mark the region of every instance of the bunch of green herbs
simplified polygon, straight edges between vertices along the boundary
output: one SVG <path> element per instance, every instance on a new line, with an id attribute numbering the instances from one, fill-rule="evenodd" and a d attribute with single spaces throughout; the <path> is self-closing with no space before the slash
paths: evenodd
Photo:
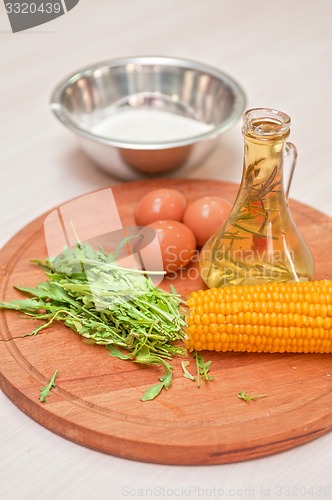
<path id="1" fill-rule="evenodd" d="M 31 317 L 44 321 L 29 334 L 34 335 L 51 325 L 55 321 L 60 321 L 90 342 L 105 345 L 110 355 L 126 360 L 148 365 L 157 365 L 165 371 L 158 383 L 147 390 L 142 397 L 143 401 L 154 399 L 163 389 L 168 389 L 172 382 L 172 366 L 170 362 L 174 355 L 185 355 L 185 349 L 176 343 L 184 340 L 185 320 L 181 297 L 173 288 L 171 292 L 164 291 L 154 285 L 143 270 L 120 267 L 117 260 L 118 252 L 108 254 L 102 249 L 95 250 L 89 243 L 77 243 L 76 247 L 68 248 L 55 259 L 48 259 L 44 262 L 34 260 L 45 272 L 47 281 L 38 284 L 35 288 L 19 287 L 16 288 L 30 297 L 24 299 L 1 303 L 0 307 L 19 311 Z"/>

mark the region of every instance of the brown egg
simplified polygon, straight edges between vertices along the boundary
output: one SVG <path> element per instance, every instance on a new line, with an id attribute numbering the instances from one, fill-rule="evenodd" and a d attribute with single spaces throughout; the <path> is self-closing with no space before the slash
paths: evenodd
<path id="1" fill-rule="evenodd" d="M 215 196 L 207 196 L 198 199 L 188 205 L 183 217 L 183 223 L 192 230 L 196 238 L 198 246 L 203 246 L 208 239 L 224 224 L 231 210 L 231 204 L 223 198 Z"/>
<path id="2" fill-rule="evenodd" d="M 164 270 L 168 273 L 173 272 L 187 265 L 194 255 L 196 247 L 196 240 L 192 231 L 181 222 L 170 220 L 164 220 L 160 221 L 156 221 L 148 225 L 147 228 L 153 228 L 156 232 L 159 240 L 163 262 Z"/>
<path id="3" fill-rule="evenodd" d="M 158 220 L 172 220 L 181 221 L 187 204 L 185 197 L 178 191 L 174 189 L 161 188 L 150 192 L 141 199 L 136 208 L 135 216 L 136 224 L 139 225 L 144 226 Z"/>

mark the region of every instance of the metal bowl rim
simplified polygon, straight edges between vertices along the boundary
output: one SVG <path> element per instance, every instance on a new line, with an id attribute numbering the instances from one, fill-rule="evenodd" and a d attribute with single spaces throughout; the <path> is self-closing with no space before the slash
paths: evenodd
<path id="1" fill-rule="evenodd" d="M 72 73 L 60 81 L 55 87 L 51 95 L 49 105 L 53 113 L 59 121 L 73 132 L 88 140 L 109 146 L 134 150 L 153 150 L 174 148 L 193 144 L 199 141 L 210 139 L 232 128 L 242 115 L 246 105 L 246 95 L 240 84 L 225 72 L 207 64 L 188 59 L 163 56 L 132 56 L 105 60 L 82 68 Z M 131 63 L 183 67 L 189 69 L 195 69 L 203 72 L 225 82 L 233 92 L 235 99 L 235 104 L 231 114 L 228 119 L 217 125 L 207 132 L 199 134 L 183 139 L 169 141 L 149 142 L 137 142 L 117 140 L 97 135 L 82 127 L 73 122 L 68 115 L 64 113 L 61 103 L 61 97 L 66 88 L 73 83 L 77 82 L 81 77 L 88 76 L 98 69 L 105 67 L 119 66 Z"/>

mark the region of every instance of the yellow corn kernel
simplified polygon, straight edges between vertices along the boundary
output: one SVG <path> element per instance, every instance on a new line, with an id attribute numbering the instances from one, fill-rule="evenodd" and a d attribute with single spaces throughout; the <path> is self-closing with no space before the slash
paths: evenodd
<path id="1" fill-rule="evenodd" d="M 237 286 L 193 292 L 187 302 L 189 309 L 187 316 L 187 347 L 190 351 L 206 349 L 224 352 L 231 350 L 238 352 L 281 352 L 332 353 L 332 281 L 327 280 L 293 283 L 276 283 L 265 285 Z"/>

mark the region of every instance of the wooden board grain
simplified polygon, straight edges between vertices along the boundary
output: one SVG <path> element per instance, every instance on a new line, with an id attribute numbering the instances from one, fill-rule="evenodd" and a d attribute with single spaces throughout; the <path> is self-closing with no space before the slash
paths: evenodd
<path id="1" fill-rule="evenodd" d="M 174 359 L 174 381 L 169 391 L 163 391 L 154 401 L 141 403 L 140 397 L 147 388 L 155 383 L 160 373 L 157 368 L 139 366 L 110 357 L 105 347 L 86 344 L 83 339 L 61 324 L 55 324 L 34 337 L 21 337 L 32 329 L 34 322 L 11 311 L 1 311 L 0 316 L 0 383 L 2 389 L 12 401 L 28 415 L 45 427 L 70 440 L 103 452 L 130 459 L 167 464 L 216 464 L 239 461 L 264 456 L 286 450 L 316 438 L 332 429 L 332 355 L 255 354 L 237 353 L 206 353 L 205 358 L 213 361 L 214 382 L 203 383 L 200 389 L 192 382 L 184 378 L 181 368 L 182 359 Z M 43 272 L 31 263 L 31 259 L 43 259 L 47 256 L 43 226 L 45 214 L 23 229 L 0 252 L 1 292 L 0 300 L 10 300 L 20 295 L 12 286 L 32 286 L 44 279 Z M 133 214 L 137 201 L 149 190 L 163 185 L 181 190 L 189 200 L 205 195 L 220 195 L 233 202 L 238 186 L 228 183 L 214 181 L 169 179 L 145 181 L 118 185 L 113 188 L 123 225 L 134 225 Z M 315 279 L 332 278 L 332 219 L 298 202 L 290 201 L 292 214 L 313 252 L 317 265 Z M 183 295 L 201 286 L 194 264 L 172 282 Z M 59 372 L 57 386 L 44 404 L 39 402 L 39 387 L 46 385 L 56 368 Z M 238 399 L 236 394 L 243 389 L 250 394 L 268 393 L 268 397 L 248 404 Z M 190 368 L 194 372 L 193 360 Z"/>

